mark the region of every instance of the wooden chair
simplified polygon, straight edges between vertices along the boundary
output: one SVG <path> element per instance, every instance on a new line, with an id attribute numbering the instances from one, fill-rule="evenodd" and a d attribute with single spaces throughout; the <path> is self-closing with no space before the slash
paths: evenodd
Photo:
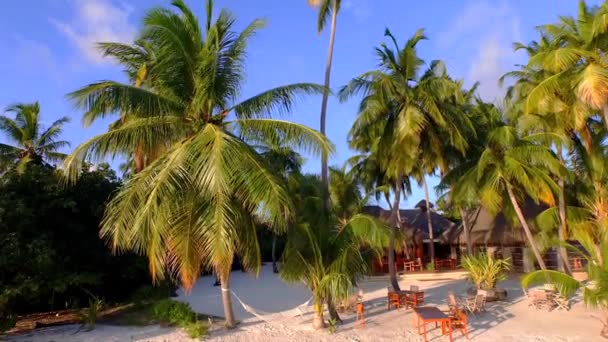
<path id="1" fill-rule="evenodd" d="M 485 295 L 481 294 L 477 294 L 476 296 L 472 298 L 468 298 L 465 302 L 465 308 L 471 313 L 475 315 L 475 314 L 480 313 L 485 310 L 485 305 L 486 299 Z"/>
<path id="2" fill-rule="evenodd" d="M 387 296 L 388 302 L 388 310 L 390 310 L 392 306 L 396 307 L 398 311 L 401 306 L 401 302 L 399 294 L 391 290 L 390 286 L 388 289 L 387 287 L 388 292 Z"/>
<path id="3" fill-rule="evenodd" d="M 424 305 L 424 293 L 423 291 L 419 291 L 417 292 L 413 292 L 406 295 L 405 303 L 406 307 L 410 306 L 413 308 L 417 307 L 421 305 Z"/>
<path id="4" fill-rule="evenodd" d="M 457 299 L 455 295 L 452 291 L 448 291 L 448 311 L 450 316 L 454 315 L 456 312 L 460 310 L 460 307 L 458 303 Z"/>
<path id="5" fill-rule="evenodd" d="M 461 310 L 457 310 L 452 318 L 451 316 L 452 325 L 452 329 L 455 330 L 460 330 L 462 334 L 467 338 L 465 339 L 469 339 L 468 333 L 468 329 L 467 316 L 465 312 Z"/>

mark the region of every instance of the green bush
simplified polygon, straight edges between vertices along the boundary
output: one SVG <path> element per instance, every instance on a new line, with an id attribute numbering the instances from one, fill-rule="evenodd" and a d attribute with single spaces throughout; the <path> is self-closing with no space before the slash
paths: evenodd
<path id="1" fill-rule="evenodd" d="M 188 323 L 193 323 L 197 321 L 197 316 L 187 303 L 180 302 L 169 299 L 164 299 L 155 303 L 151 308 L 151 313 L 154 319 L 158 320 L 163 323 L 182 326 Z"/>
<path id="2" fill-rule="evenodd" d="M 199 338 L 205 336 L 208 331 L 209 325 L 197 319 L 197 315 L 191 308 L 189 304 L 169 299 L 163 299 L 153 304 L 150 310 L 150 313 L 154 319 L 162 323 L 180 327 L 184 329 L 191 338 Z"/>
<path id="3" fill-rule="evenodd" d="M 509 259 L 505 260 L 493 258 L 493 257 L 486 253 L 480 253 L 476 255 L 467 255 L 462 257 L 461 264 L 464 269 L 469 273 L 469 279 L 475 284 L 478 289 L 492 289 L 496 287 L 497 282 L 506 279 L 505 273 L 510 267 Z"/>
<path id="4" fill-rule="evenodd" d="M 185 331 L 189 336 L 191 338 L 195 339 L 203 337 L 207 335 L 209 329 L 209 325 L 204 322 L 200 321 L 198 321 L 191 323 L 187 323 L 183 328 Z"/>

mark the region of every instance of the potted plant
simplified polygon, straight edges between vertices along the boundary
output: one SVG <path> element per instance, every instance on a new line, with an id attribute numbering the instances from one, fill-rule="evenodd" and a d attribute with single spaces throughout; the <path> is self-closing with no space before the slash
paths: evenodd
<path id="1" fill-rule="evenodd" d="M 474 255 L 467 255 L 462 257 L 461 265 L 468 273 L 469 279 L 475 286 L 474 293 L 485 293 L 487 301 L 502 300 L 506 298 L 506 290 L 495 288 L 498 282 L 506 279 L 506 272 L 510 267 L 510 260 L 497 259 L 486 253 L 479 253 Z"/>

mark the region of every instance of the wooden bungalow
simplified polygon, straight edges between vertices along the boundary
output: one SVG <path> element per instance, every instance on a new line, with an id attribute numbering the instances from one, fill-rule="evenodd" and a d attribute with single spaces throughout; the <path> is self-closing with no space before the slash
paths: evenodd
<path id="1" fill-rule="evenodd" d="M 501 212 L 493 216 L 486 208 L 480 207 L 466 212 L 466 225 L 461 222 L 445 231 L 441 238 L 443 242 L 457 247 L 459 255 L 466 252 L 467 246 L 467 235 L 474 252 L 485 251 L 495 254 L 499 257 L 510 258 L 514 270 L 519 272 L 528 271 L 534 268 L 534 259 L 527 245 L 527 241 L 520 223 L 515 219 L 509 219 Z M 537 215 L 547 208 L 528 200 L 522 207 L 522 211 L 534 233 L 535 227 L 534 220 Z M 549 269 L 557 269 L 557 251 L 554 247 L 544 253 L 544 261 Z M 580 266 L 575 258 L 570 258 L 571 266 L 575 269 Z M 465 235 L 465 225 L 469 231 Z"/>
<path id="2" fill-rule="evenodd" d="M 421 201 L 412 209 L 399 209 L 400 228 L 405 237 L 406 243 L 400 246 L 396 246 L 396 266 L 398 271 L 404 271 L 404 262 L 407 260 L 419 260 L 420 264 L 424 265 L 429 262 L 428 249 L 429 236 L 425 201 Z M 436 258 L 449 258 L 454 257 L 453 251 L 457 249 L 453 246 L 443 237 L 446 231 L 455 230 L 457 225 L 432 209 L 433 205 L 431 203 L 431 220 L 433 228 L 433 240 Z M 382 219 L 388 222 L 391 212 L 378 206 L 367 206 L 363 209 L 365 213 Z M 382 258 L 374 261 L 372 266 L 374 274 L 388 273 L 388 258 L 386 254 Z"/>

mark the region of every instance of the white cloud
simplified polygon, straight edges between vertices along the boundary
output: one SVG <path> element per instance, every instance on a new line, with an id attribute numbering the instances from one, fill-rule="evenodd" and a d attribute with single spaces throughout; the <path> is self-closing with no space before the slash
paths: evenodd
<path id="1" fill-rule="evenodd" d="M 119 42 L 128 43 L 132 42 L 136 31 L 134 26 L 129 22 L 129 17 L 132 12 L 132 8 L 124 4 L 116 4 L 109 0 L 74 0 L 70 2 L 73 7 L 73 18 L 66 21 L 51 18 L 51 23 L 73 43 L 84 57 L 91 63 L 100 64 L 109 61 L 104 59 L 94 45 L 99 42 Z"/>
<path id="2" fill-rule="evenodd" d="M 473 56 L 467 56 L 471 62 L 466 68 L 467 72 L 466 79 L 471 83 L 480 81 L 479 94 L 485 100 L 492 101 L 503 96 L 505 91 L 498 86 L 498 78 L 508 71 L 512 69 L 517 57 L 512 50 L 512 42 L 520 40 L 520 22 L 519 18 L 506 1 L 494 2 L 480 0 L 469 3 L 450 25 L 446 31 L 439 35 L 439 44 L 441 48 L 448 49 L 456 47 L 460 49 L 473 51 Z"/>
<path id="3" fill-rule="evenodd" d="M 372 16 L 372 8 L 368 0 L 345 0 L 343 4 L 342 3 L 342 8 L 346 11 L 352 13 L 354 17 L 360 21 L 362 21 Z"/>

